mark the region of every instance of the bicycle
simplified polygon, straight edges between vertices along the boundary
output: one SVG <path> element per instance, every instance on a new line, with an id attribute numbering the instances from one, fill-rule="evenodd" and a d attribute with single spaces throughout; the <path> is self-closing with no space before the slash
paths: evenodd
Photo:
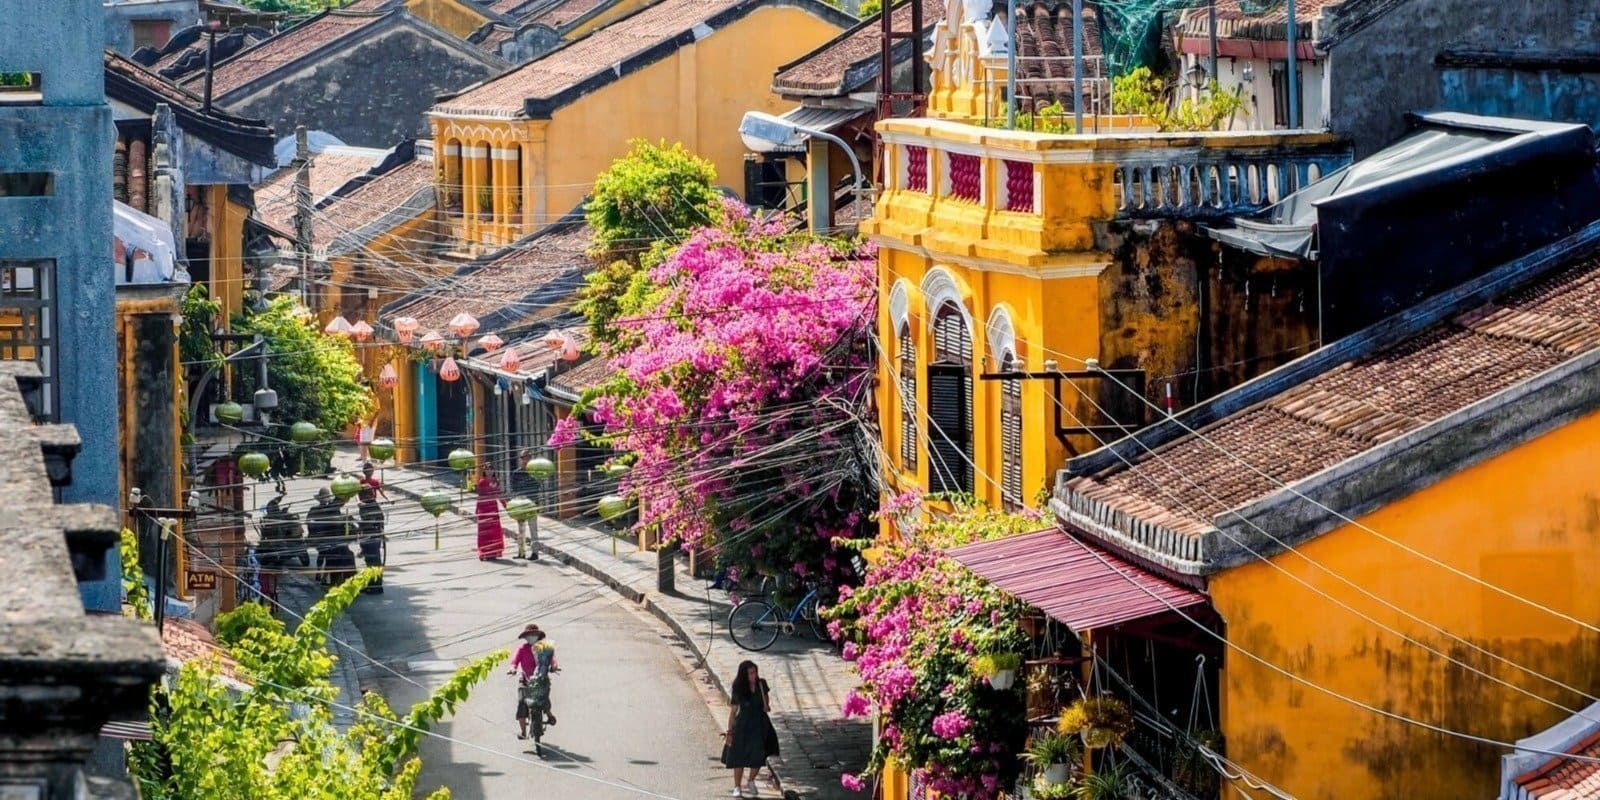
<path id="1" fill-rule="evenodd" d="M 732 641 L 743 649 L 758 652 L 769 648 L 781 633 L 792 635 L 802 620 L 808 624 L 813 635 L 821 641 L 828 641 L 826 627 L 820 616 L 818 585 L 808 581 L 808 591 L 794 607 L 786 608 L 776 599 L 751 598 L 736 602 L 729 614 L 727 623 Z"/>
<path id="2" fill-rule="evenodd" d="M 545 714 L 550 710 L 549 679 L 545 678 L 542 682 L 532 679 L 522 679 L 519 683 L 519 700 L 527 707 L 529 716 L 528 734 L 534 743 L 536 757 L 543 758 L 542 739 L 546 727 Z"/>

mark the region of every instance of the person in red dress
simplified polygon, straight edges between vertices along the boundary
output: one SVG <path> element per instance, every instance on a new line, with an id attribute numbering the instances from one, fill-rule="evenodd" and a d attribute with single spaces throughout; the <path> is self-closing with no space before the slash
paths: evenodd
<path id="1" fill-rule="evenodd" d="M 489 473 L 483 472 L 476 485 L 477 499 L 475 508 L 478 532 L 477 537 L 477 551 L 479 559 L 484 561 L 500 558 L 504 547 L 504 531 L 501 521 L 500 512 L 506 501 L 501 492 L 500 484 Z"/>

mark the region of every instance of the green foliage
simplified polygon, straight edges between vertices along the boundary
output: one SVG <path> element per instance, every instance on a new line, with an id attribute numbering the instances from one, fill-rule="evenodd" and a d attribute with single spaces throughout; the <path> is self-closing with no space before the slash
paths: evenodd
<path id="1" fill-rule="evenodd" d="M 1201 98 L 1183 97 L 1174 109 L 1169 100 L 1173 88 L 1164 80 L 1153 74 L 1148 67 L 1140 67 L 1112 80 L 1112 104 L 1114 113 L 1142 115 L 1150 119 L 1161 132 L 1218 130 L 1223 122 L 1244 111 L 1241 90 L 1222 91 L 1216 81 L 1212 80 Z"/>
<path id="2" fill-rule="evenodd" d="M 210 336 L 217 326 L 217 317 L 221 309 L 220 303 L 210 298 L 205 283 L 194 283 L 184 296 L 181 305 L 183 321 L 180 329 L 179 342 L 181 361 L 191 368 L 203 368 L 221 363 L 221 356 Z"/>
<path id="3" fill-rule="evenodd" d="M 635 139 L 628 154 L 618 159 L 596 179 L 594 191 L 585 208 L 586 219 L 595 232 L 592 254 L 598 264 L 608 265 L 588 275 L 579 308 L 589 320 L 597 341 L 611 341 L 612 332 L 606 324 L 631 308 L 644 307 L 651 288 L 644 271 L 661 262 L 688 232 L 712 222 L 720 212 L 714 167 L 679 144 L 655 144 Z"/>
<path id="4" fill-rule="evenodd" d="M 205 660 L 184 665 L 172 685 L 155 691 L 152 703 L 152 742 L 135 744 L 129 758 L 129 769 L 146 800 L 195 800 L 215 798 L 248 798 L 263 800 L 356 800 L 411 800 L 421 766 L 417 756 L 421 733 L 444 718 L 508 655 L 500 650 L 468 665 L 401 718 L 376 694 L 366 694 L 357 705 L 358 721 L 343 733 L 334 725 L 328 703 L 337 692 L 326 679 L 335 658 L 326 650 L 326 629 L 381 571 L 372 567 L 327 593 L 292 634 L 260 606 L 251 603 L 218 618 L 218 640 L 231 650 L 251 686 L 240 691 L 219 680 L 215 664 Z M 448 800 L 449 791 L 439 788 L 428 800 Z"/>
<path id="5" fill-rule="evenodd" d="M 251 446 L 273 459 L 273 477 L 324 471 L 332 454 L 328 446 L 271 444 L 288 440 L 288 426 L 297 421 L 309 421 L 325 432 L 339 432 L 368 415 L 375 406 L 371 388 L 366 382 L 351 342 L 323 334 L 312 314 L 290 297 L 277 297 L 263 310 L 239 317 L 234 327 L 237 333 L 262 335 L 267 341 L 269 385 L 278 393 L 280 404 L 272 417 L 274 425 L 265 441 Z M 237 370 L 245 398 L 256 389 L 255 369 Z"/>
<path id="6" fill-rule="evenodd" d="M 1015 130 L 1045 133 L 1068 134 L 1073 133 L 1072 112 L 1064 107 L 1061 102 L 1057 101 L 1034 110 L 1016 114 Z M 1006 128 L 1007 120 L 1002 116 L 988 120 L 987 125 L 993 128 Z"/>
<path id="7" fill-rule="evenodd" d="M 325 0 L 240 0 L 244 5 L 259 11 L 274 13 L 301 14 L 313 14 L 321 12 L 331 4 Z M 337 0 L 330 5 L 340 7 L 347 4 L 350 0 Z"/>
<path id="8" fill-rule="evenodd" d="M 882 0 L 862 0 L 858 9 L 857 16 L 864 19 L 870 17 L 878 15 L 882 10 Z"/>
<path id="9" fill-rule="evenodd" d="M 1027 759 L 1034 764 L 1044 768 L 1054 764 L 1072 764 L 1081 753 L 1080 740 L 1060 733 L 1047 732 L 1037 735 L 1030 741 L 1026 755 Z"/>
<path id="10" fill-rule="evenodd" d="M 980 655 L 974 660 L 973 669 L 975 675 L 982 678 L 992 677 L 999 671 L 1015 671 L 1020 668 L 1022 661 L 1020 654 L 1012 652 L 1006 653 L 988 653 Z"/>
<path id="11" fill-rule="evenodd" d="M 153 613 L 150 595 L 139 560 L 137 537 L 131 530 L 122 529 L 119 546 L 122 584 L 133 617 L 140 620 L 151 620 Z"/>
<path id="12" fill-rule="evenodd" d="M 1132 788 L 1128 770 L 1125 764 L 1103 766 L 1093 772 L 1079 777 L 1072 791 L 1072 797 L 1076 800 L 1123 800 L 1129 797 Z"/>

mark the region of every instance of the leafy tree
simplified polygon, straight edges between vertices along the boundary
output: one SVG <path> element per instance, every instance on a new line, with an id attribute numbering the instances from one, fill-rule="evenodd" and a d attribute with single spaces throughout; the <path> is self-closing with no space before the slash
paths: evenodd
<path id="1" fill-rule="evenodd" d="M 1214 78 L 1201 98 L 1183 97 L 1174 108 L 1170 101 L 1173 89 L 1165 80 L 1157 76 L 1147 67 L 1139 67 L 1124 75 L 1114 78 L 1112 84 L 1112 105 L 1115 113 L 1141 115 L 1150 118 L 1160 132 L 1217 130 L 1223 122 L 1244 111 L 1241 90 L 1222 91 Z"/>
<path id="2" fill-rule="evenodd" d="M 131 616 L 140 620 L 148 620 L 152 618 L 153 612 L 150 595 L 140 563 L 137 537 L 132 530 L 122 529 L 120 537 L 119 549 L 121 564 L 121 579 Z"/>
<path id="3" fill-rule="evenodd" d="M 881 0 L 862 0 L 857 11 L 857 16 L 864 19 L 879 14 L 882 10 L 882 4 Z"/>
<path id="4" fill-rule="evenodd" d="M 367 383 L 350 342 L 323 334 L 317 327 L 315 317 L 291 297 L 278 297 L 261 311 L 249 312 L 236 319 L 234 328 L 237 333 L 262 335 L 266 339 L 268 359 L 267 374 L 269 384 L 279 395 L 279 407 L 273 414 L 274 425 L 265 442 L 251 445 L 252 450 L 266 452 L 273 460 L 273 475 L 281 476 L 324 470 L 331 456 L 330 447 L 272 444 L 289 440 L 288 426 L 299 421 L 311 422 L 327 434 L 337 434 L 370 413 L 374 404 L 371 388 Z M 241 369 L 236 374 L 244 388 L 242 397 L 249 397 L 256 388 L 255 370 Z"/>
<path id="5" fill-rule="evenodd" d="M 146 800 L 194 800 L 229 797 L 268 800 L 347 800 L 351 798 L 411 800 L 421 765 L 416 755 L 422 733 L 449 715 L 508 654 L 502 649 L 470 663 L 401 718 L 377 694 L 368 694 L 356 706 L 360 720 L 344 733 L 334 725 L 328 704 L 337 694 L 327 678 L 335 659 L 326 649 L 326 628 L 382 570 L 373 567 L 328 592 L 291 635 L 259 605 L 248 604 L 218 618 L 219 638 L 235 655 L 249 687 L 239 691 L 220 681 L 214 661 L 203 660 L 184 665 L 172 685 L 155 690 L 152 701 L 152 742 L 135 744 L 129 760 L 130 770 Z M 428 800 L 447 800 L 449 791 L 441 787 Z"/>
<path id="6" fill-rule="evenodd" d="M 322 11 L 330 7 L 341 7 L 348 4 L 351 0 L 240 0 L 244 5 L 262 12 L 296 14 L 314 14 Z"/>
<path id="7" fill-rule="evenodd" d="M 589 275 L 580 306 L 600 342 L 611 339 L 610 321 L 623 312 L 624 297 L 648 291 L 640 272 L 662 261 L 668 251 L 689 232 L 714 220 L 720 205 L 720 195 L 714 187 L 716 172 L 710 162 L 695 155 L 679 144 L 654 144 L 635 139 L 628 154 L 617 160 L 597 178 L 592 198 L 586 204 L 585 217 L 595 233 L 591 254 L 602 267 Z"/>

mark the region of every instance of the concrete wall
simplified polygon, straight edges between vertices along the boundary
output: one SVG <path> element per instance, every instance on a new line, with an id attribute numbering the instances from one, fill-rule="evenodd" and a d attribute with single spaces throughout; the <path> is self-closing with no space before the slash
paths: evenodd
<path id="1" fill-rule="evenodd" d="M 1379 604 L 1290 552 L 1271 559 L 1284 571 L 1257 561 L 1213 577 L 1209 590 L 1232 643 L 1346 697 L 1465 733 L 1510 743 L 1556 724 L 1571 714 L 1468 671 L 1376 627 L 1371 618 L 1568 709 L 1585 707 L 1587 699 L 1485 657 Z M 1592 465 L 1600 454 L 1600 415 L 1591 414 L 1359 518 L 1362 525 L 1518 596 L 1593 624 L 1600 621 L 1600 596 L 1589 589 L 1600 561 L 1600 496 L 1592 479 Z M 1229 758 L 1303 800 L 1496 796 L 1501 748 L 1487 747 L 1389 720 L 1289 679 L 1257 662 L 1230 654 L 1223 675 L 1222 720 Z M 1299 547 L 1305 557 L 1413 614 L 1487 650 L 1592 694 L 1600 693 L 1600 639 L 1591 631 L 1503 595 L 1346 524 Z M 1336 605 L 1330 596 L 1358 610 L 1364 617 Z"/>
<path id="2" fill-rule="evenodd" d="M 401 139 L 425 137 L 429 125 L 424 115 L 440 94 L 461 89 L 500 71 L 499 67 L 468 57 L 435 39 L 405 27 L 395 27 L 373 36 L 363 37 L 355 46 L 330 57 L 303 63 L 300 69 L 282 74 L 262 87 L 243 87 L 218 99 L 236 114 L 268 120 L 275 131 L 292 133 L 298 125 L 331 133 L 349 145 L 389 148 Z"/>
<path id="3" fill-rule="evenodd" d="M 1538 73 L 1524 73 L 1515 80 L 1497 70 L 1482 76 L 1452 75 L 1434 65 L 1439 52 L 1449 49 L 1566 52 L 1591 52 L 1600 33 L 1600 5 L 1590 0 L 1407 0 L 1343 40 L 1337 41 L 1330 54 L 1330 108 L 1333 131 L 1354 140 L 1358 158 L 1370 154 L 1402 134 L 1404 112 L 1437 108 L 1495 114 L 1507 109 L 1521 114 L 1587 122 L 1600 122 L 1600 99 L 1574 97 L 1569 90 L 1592 86 L 1593 77 L 1563 76 L 1565 87 L 1547 87 Z M 1334 14 L 1327 34 L 1338 37 L 1346 21 Z M 1361 8 L 1378 5 L 1363 1 Z M 1548 98 L 1546 88 L 1557 89 Z"/>
<path id="4" fill-rule="evenodd" d="M 105 46 L 125 55 L 129 55 L 136 49 L 132 23 L 145 21 L 168 22 L 168 37 L 183 29 L 198 24 L 202 19 L 197 0 L 146 0 L 134 2 L 112 0 L 104 4 L 105 21 Z"/>
<path id="5" fill-rule="evenodd" d="M 114 342 L 114 284 L 109 261 L 112 233 L 111 143 L 114 137 L 112 114 L 103 94 L 104 11 L 95 0 L 61 0 L 43 6 L 31 0 L 0 0 L 0 19 L 6 20 L 6 47 L 0 49 L 0 72 L 35 72 L 43 75 L 42 105 L 0 105 L 0 172 L 49 172 L 55 176 L 52 196 L 0 197 L 0 259 L 54 259 L 59 420 L 75 424 L 84 444 L 73 466 L 73 484 L 62 492 L 68 502 L 94 502 L 119 507 L 117 390 Z M 116 548 L 107 551 L 108 579 L 82 587 L 86 606 L 114 612 L 121 607 Z"/>

